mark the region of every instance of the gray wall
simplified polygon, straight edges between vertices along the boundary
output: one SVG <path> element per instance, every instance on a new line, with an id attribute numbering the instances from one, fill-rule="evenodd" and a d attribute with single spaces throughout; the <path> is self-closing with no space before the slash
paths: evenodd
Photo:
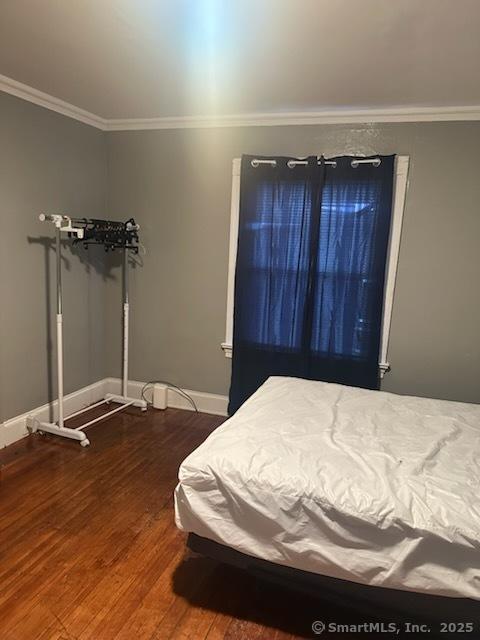
<path id="1" fill-rule="evenodd" d="M 384 390 L 467 401 L 480 402 L 480 298 L 479 294 L 480 268 L 480 181 L 478 177 L 478 150 L 480 143 L 480 123 L 417 123 L 409 124 L 312 126 L 118 132 L 108 134 L 108 203 L 110 215 L 122 218 L 133 214 L 142 225 L 142 237 L 148 251 L 142 269 L 136 269 L 132 279 L 132 378 L 142 380 L 165 378 L 186 388 L 219 393 L 228 393 L 230 366 L 219 347 L 224 338 L 232 159 L 244 153 L 294 155 L 360 153 L 393 153 L 410 155 L 411 164 L 392 323 L 389 357 L 392 367 L 383 384 Z M 116 286 L 108 287 L 108 323 L 112 328 L 106 348 L 109 375 L 118 375 L 120 368 L 120 292 L 117 272 Z"/>
<path id="2" fill-rule="evenodd" d="M 106 168 L 105 135 L 96 129 L 0 92 L 0 221 L 0 422 L 45 403 L 54 396 L 55 379 L 51 364 L 52 351 L 47 343 L 49 338 L 55 340 L 55 293 L 54 280 L 55 252 L 50 244 L 54 228 L 37 220 L 40 212 L 67 212 L 73 216 L 100 215 L 105 211 Z M 83 253 L 65 249 L 64 274 L 65 302 L 65 356 L 66 360 L 65 391 L 70 392 L 105 376 L 105 297 L 104 258 L 102 253 L 92 252 L 90 261 L 86 261 Z"/>
<path id="3" fill-rule="evenodd" d="M 396 392 L 480 402 L 480 298 L 478 284 L 480 277 L 480 184 L 477 165 L 480 123 L 428 123 L 363 126 L 318 126 L 114 132 L 108 134 L 0 92 L 0 191 L 2 196 L 0 246 L 0 422 L 55 398 L 55 379 L 51 347 L 55 338 L 54 253 L 51 243 L 53 228 L 36 220 L 39 211 L 62 211 L 77 215 L 136 217 L 142 226 L 142 238 L 147 250 L 143 266 L 133 270 L 131 281 L 132 323 L 131 378 L 141 380 L 164 378 L 190 389 L 227 394 L 231 366 L 219 347 L 224 338 L 232 159 L 244 153 L 299 155 L 357 153 L 397 153 L 411 156 L 410 184 L 407 196 L 389 354 L 393 370 L 386 377 L 382 388 Z M 117 255 L 106 260 L 102 251 L 89 250 L 88 260 L 82 250 L 64 249 L 66 393 L 109 375 L 120 375 L 121 286 Z"/>

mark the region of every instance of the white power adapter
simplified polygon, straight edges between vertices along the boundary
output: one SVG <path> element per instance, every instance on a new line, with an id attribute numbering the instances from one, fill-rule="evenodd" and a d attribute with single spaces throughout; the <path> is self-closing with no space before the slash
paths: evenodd
<path id="1" fill-rule="evenodd" d="M 163 384 L 155 383 L 153 389 L 153 408 L 158 409 L 165 410 L 168 405 L 168 387 Z"/>

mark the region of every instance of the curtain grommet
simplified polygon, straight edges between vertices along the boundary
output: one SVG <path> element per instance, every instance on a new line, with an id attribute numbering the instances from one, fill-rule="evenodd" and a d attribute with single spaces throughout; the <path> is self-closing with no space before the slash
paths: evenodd
<path id="1" fill-rule="evenodd" d="M 355 169 L 361 164 L 372 164 L 372 166 L 376 167 L 380 166 L 381 162 L 381 158 L 375 158 L 377 159 L 370 160 L 364 159 L 366 160 L 355 159 L 351 161 L 351 167 Z"/>
<path id="2" fill-rule="evenodd" d="M 269 165 L 275 168 L 277 164 L 276 160 L 268 160 L 258 159 L 254 158 L 250 163 L 252 167 L 256 168 L 261 164 L 265 165 Z"/>

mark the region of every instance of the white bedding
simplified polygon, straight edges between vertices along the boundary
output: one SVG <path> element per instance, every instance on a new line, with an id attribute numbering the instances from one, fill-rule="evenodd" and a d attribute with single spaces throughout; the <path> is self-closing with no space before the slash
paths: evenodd
<path id="1" fill-rule="evenodd" d="M 176 522 L 179 527 L 256 557 L 303 570 L 365 584 L 451 596 L 480 599 L 480 405 L 417 398 L 293 378 L 272 377 L 241 408 L 181 464 L 175 496 Z"/>

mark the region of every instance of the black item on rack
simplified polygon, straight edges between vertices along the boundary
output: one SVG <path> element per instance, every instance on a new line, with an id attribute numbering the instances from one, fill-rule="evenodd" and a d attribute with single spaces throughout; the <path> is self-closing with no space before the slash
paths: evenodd
<path id="1" fill-rule="evenodd" d="M 68 234 L 73 240 L 73 244 L 82 243 L 86 249 L 90 245 L 103 245 L 106 251 L 112 251 L 116 249 L 128 249 L 138 254 L 139 248 L 138 226 L 133 218 L 130 219 L 125 222 L 97 219 L 89 219 L 85 218 L 74 220 L 76 226 L 83 227 L 83 237 L 81 238 L 71 233 Z"/>

